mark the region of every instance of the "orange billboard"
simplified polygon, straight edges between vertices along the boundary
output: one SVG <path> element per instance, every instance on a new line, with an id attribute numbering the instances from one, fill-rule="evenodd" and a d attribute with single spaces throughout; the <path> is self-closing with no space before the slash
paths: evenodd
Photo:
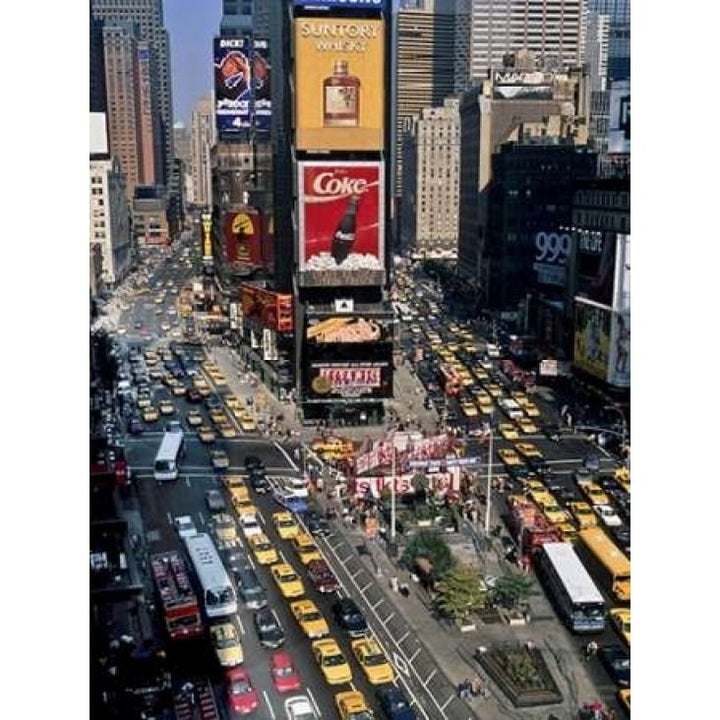
<path id="1" fill-rule="evenodd" d="M 384 146 L 385 81 L 384 70 L 385 27 L 383 20 L 315 17 L 304 17 L 295 19 L 295 107 L 296 147 L 300 150 L 381 150 Z"/>
<path id="2" fill-rule="evenodd" d="M 293 300 L 292 295 L 279 293 L 248 283 L 243 283 L 240 287 L 242 315 L 245 320 L 256 320 L 261 325 L 281 333 L 292 332 L 294 327 L 293 308 Z"/>

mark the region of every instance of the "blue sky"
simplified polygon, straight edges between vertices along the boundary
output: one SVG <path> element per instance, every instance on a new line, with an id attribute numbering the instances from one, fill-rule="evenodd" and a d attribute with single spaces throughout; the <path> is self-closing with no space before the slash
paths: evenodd
<path id="1" fill-rule="evenodd" d="M 169 34 L 171 57 L 172 90 L 175 121 L 182 120 L 189 128 L 192 109 L 199 98 L 211 92 L 213 79 L 212 38 L 218 34 L 222 12 L 222 0 L 164 0 L 164 22 Z"/>

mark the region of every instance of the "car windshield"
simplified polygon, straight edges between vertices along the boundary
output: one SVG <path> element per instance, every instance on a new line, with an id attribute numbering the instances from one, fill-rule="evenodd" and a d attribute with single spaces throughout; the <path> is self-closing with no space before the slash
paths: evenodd
<path id="1" fill-rule="evenodd" d="M 380 654 L 369 654 L 364 659 L 364 663 L 369 666 L 376 666 L 385 664 L 386 662 L 384 655 Z"/>
<path id="2" fill-rule="evenodd" d="M 234 695 L 238 695 L 250 693 L 252 689 L 248 681 L 244 679 L 233 681 L 231 688 L 231 693 Z"/>
<path id="3" fill-rule="evenodd" d="M 282 667 L 278 667 L 274 668 L 274 674 L 278 677 L 288 677 L 294 675 L 292 667 L 288 666 L 284 666 Z"/>
<path id="4" fill-rule="evenodd" d="M 328 666 L 336 666 L 343 665 L 345 662 L 344 658 L 342 654 L 324 655 L 323 661 L 323 665 Z"/>
<path id="5" fill-rule="evenodd" d="M 209 590 L 206 591 L 206 602 L 209 606 L 231 602 L 233 601 L 233 593 L 232 588 L 228 587 L 219 591 Z"/>
<path id="6" fill-rule="evenodd" d="M 350 713 L 348 716 L 348 720 L 374 720 L 373 716 L 368 710 L 362 710 L 364 711 Z"/>
<path id="7" fill-rule="evenodd" d="M 217 647 L 221 649 L 226 649 L 234 647 L 236 644 L 236 638 L 233 636 L 225 636 L 217 638 Z"/>
<path id="8" fill-rule="evenodd" d="M 321 620 L 321 615 L 319 611 L 310 611 L 302 615 L 302 620 L 307 622 L 312 621 Z"/>
<path id="9" fill-rule="evenodd" d="M 292 582 L 297 580 L 298 578 L 296 574 L 292 572 L 288 573 L 282 574 L 279 575 L 281 581 L 284 582 Z"/>

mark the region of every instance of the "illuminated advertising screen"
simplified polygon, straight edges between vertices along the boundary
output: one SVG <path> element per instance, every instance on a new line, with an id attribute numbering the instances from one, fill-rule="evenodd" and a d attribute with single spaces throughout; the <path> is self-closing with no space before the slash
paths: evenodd
<path id="1" fill-rule="evenodd" d="M 306 341 L 310 344 L 322 345 L 336 343 L 369 343 L 386 341 L 392 338 L 392 321 L 388 319 L 383 320 L 374 318 L 367 318 L 360 316 L 339 316 L 322 319 L 309 319 L 306 331 Z"/>
<path id="2" fill-rule="evenodd" d="M 271 67 L 268 41 L 264 39 L 254 39 L 252 57 L 252 78 L 253 126 L 258 133 L 270 134 L 272 109 L 271 94 Z"/>
<path id="3" fill-rule="evenodd" d="M 294 324 L 292 295 L 279 293 L 248 283 L 243 283 L 240 287 L 240 293 L 242 317 L 246 320 L 254 320 L 261 325 L 281 333 L 292 332 Z"/>
<path id="4" fill-rule="evenodd" d="M 336 286 L 381 285 L 384 281 L 384 162 L 298 162 L 299 242 L 298 258 L 301 286 Z"/>
<path id="5" fill-rule="evenodd" d="M 385 90 L 384 85 L 384 22 L 380 20 L 318 17 L 295 18 L 295 109 L 296 147 L 300 150 L 382 150 L 384 143 Z"/>
<path id="6" fill-rule="evenodd" d="M 610 355 L 611 317 L 612 313 L 611 309 L 587 302 L 580 298 L 575 298 L 575 319 L 573 363 L 575 367 L 592 375 L 603 381 L 607 381 Z"/>
<path id="7" fill-rule="evenodd" d="M 202 225 L 202 256 L 205 261 L 213 258 L 212 245 L 212 216 L 204 212 L 201 217 Z"/>
<path id="8" fill-rule="evenodd" d="M 250 40 L 246 38 L 222 38 L 214 38 L 214 56 L 216 121 L 219 134 L 226 137 L 251 126 L 251 73 Z"/>
<path id="9" fill-rule="evenodd" d="M 572 239 L 570 233 L 562 231 L 537 232 L 534 239 L 535 261 L 533 266 L 538 284 L 565 286 L 567 277 L 567 260 L 571 249 Z"/>
<path id="10" fill-rule="evenodd" d="M 373 9 L 384 10 L 386 0 L 294 0 L 294 7 L 319 8 L 336 8 L 359 9 Z"/>
<path id="11" fill-rule="evenodd" d="M 260 213 L 253 209 L 244 209 L 240 211 L 229 211 L 225 213 L 224 224 L 225 247 L 227 262 L 235 264 L 260 266 L 263 262 L 262 257 L 262 225 Z"/>
<path id="12" fill-rule="evenodd" d="M 309 399 L 367 398 L 379 399 L 392 397 L 392 372 L 391 363 L 387 361 L 368 362 L 357 361 L 348 363 L 328 362 L 311 362 L 306 373 L 306 394 Z"/>

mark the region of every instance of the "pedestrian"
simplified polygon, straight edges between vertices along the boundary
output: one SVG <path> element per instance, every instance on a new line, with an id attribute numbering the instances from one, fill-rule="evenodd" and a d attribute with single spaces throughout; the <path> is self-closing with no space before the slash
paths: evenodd
<path id="1" fill-rule="evenodd" d="M 585 648 L 585 660 L 589 660 L 597 653 L 598 649 L 598 644 L 594 640 L 590 640 L 592 641 L 588 642 Z"/>

